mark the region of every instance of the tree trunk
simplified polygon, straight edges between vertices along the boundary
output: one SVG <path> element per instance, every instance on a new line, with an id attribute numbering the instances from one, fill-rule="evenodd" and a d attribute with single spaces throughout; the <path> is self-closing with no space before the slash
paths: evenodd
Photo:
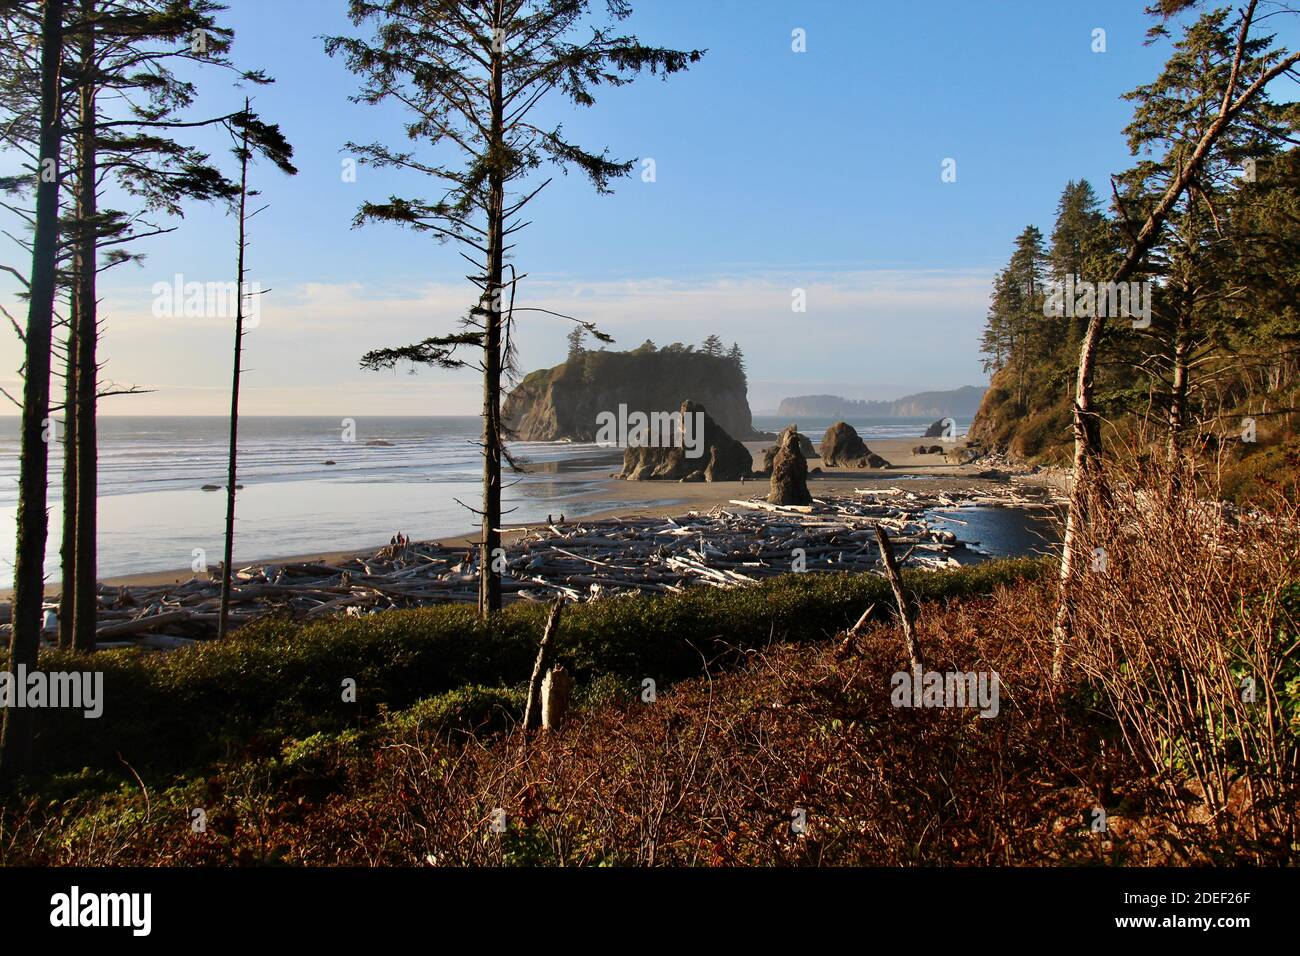
<path id="1" fill-rule="evenodd" d="M 495 553 L 500 546 L 501 492 L 501 455 L 500 388 L 502 370 L 501 331 L 504 226 L 504 170 L 499 167 L 504 122 L 503 71 L 504 52 L 499 41 L 492 48 L 491 105 L 491 151 L 494 164 L 489 174 L 488 247 L 484 349 L 483 443 L 484 462 L 479 605 L 480 614 L 485 616 L 501 608 L 501 585 L 499 573 L 495 567 Z M 493 24 L 499 27 L 504 21 L 502 0 L 494 0 Z"/>
<path id="2" fill-rule="evenodd" d="M 96 184 L 97 169 L 95 67 L 94 33 L 87 27 L 80 39 L 80 66 L 77 201 L 78 238 L 76 252 L 76 275 L 78 304 L 77 326 L 76 482 L 76 543 L 73 648 L 86 651 L 93 650 L 98 612 L 97 575 L 97 289 L 97 207 Z M 83 0 L 81 18 L 87 24 L 94 21 L 95 0 Z"/>
<path id="3" fill-rule="evenodd" d="M 1079 568 L 1078 541 L 1080 524 L 1085 520 L 1085 507 L 1092 468 L 1101 456 L 1100 427 L 1092 408 L 1093 382 L 1097 349 L 1104 321 L 1098 309 L 1089 322 L 1082 341 L 1076 381 L 1076 396 L 1073 413 L 1073 427 L 1075 444 L 1071 490 L 1063 542 L 1059 582 L 1059 598 L 1054 627 L 1053 679 L 1058 680 L 1063 673 L 1065 651 L 1073 634 L 1073 595 Z"/>
<path id="4" fill-rule="evenodd" d="M 241 169 L 237 256 L 236 312 L 230 414 L 226 511 L 223 566 L 218 633 L 218 639 L 226 638 L 231 593 L 234 523 L 236 500 L 237 466 L 238 412 L 242 350 L 245 260 L 246 242 L 246 217 L 248 146 L 247 125 L 241 137 Z M 246 98 L 245 109 L 246 113 L 250 105 Z"/>
<path id="5" fill-rule="evenodd" d="M 1178 315 L 1173 357 L 1173 371 L 1168 426 L 1168 457 L 1172 463 L 1182 451 L 1184 434 L 1187 424 L 1187 406 L 1189 387 L 1189 361 L 1191 349 L 1191 311 L 1193 307 L 1192 296 L 1188 294 Z"/>
<path id="6" fill-rule="evenodd" d="M 61 133 L 60 88 L 63 0 L 45 0 L 42 21 L 41 107 L 36 217 L 25 345 L 26 362 L 20 455 L 12 624 L 9 667 L 36 669 L 41 631 L 46 539 L 48 530 L 47 493 L 48 446 L 45 433 L 49 415 L 52 321 L 56 281 L 56 260 L 59 211 L 58 163 Z M 0 778 L 9 779 L 26 771 L 31 765 L 33 742 L 32 708 L 5 708 L 3 728 L 0 732 Z"/>
<path id="7" fill-rule="evenodd" d="M 62 495 L 61 587 L 59 614 L 59 645 L 66 649 L 71 648 L 74 640 L 76 565 L 76 506 L 77 496 L 76 473 L 76 407 L 77 403 L 76 380 L 76 326 L 79 303 L 74 282 L 65 348 L 66 352 L 64 414 L 64 451 L 62 485 Z"/>

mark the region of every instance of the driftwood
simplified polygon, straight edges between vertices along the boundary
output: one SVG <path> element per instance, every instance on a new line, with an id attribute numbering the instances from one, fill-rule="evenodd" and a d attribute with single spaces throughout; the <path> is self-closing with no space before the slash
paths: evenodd
<path id="1" fill-rule="evenodd" d="M 887 577 L 891 586 L 899 612 L 899 616 L 904 634 L 905 646 L 913 671 L 917 673 L 924 671 L 924 663 L 921 649 L 915 634 L 914 616 L 915 612 L 913 605 L 904 592 L 901 576 L 896 563 L 888 536 L 883 527 L 877 524 L 875 531 Z"/>
<path id="2" fill-rule="evenodd" d="M 796 571 L 811 573 L 879 572 L 882 556 L 875 528 L 887 528 L 892 545 L 906 547 L 896 566 L 938 570 L 984 560 L 972 542 L 959 543 L 947 527 L 963 524 L 960 519 L 935 513 L 978 504 L 1036 508 L 1056 507 L 1061 499 L 1046 489 L 984 484 L 942 492 L 901 488 L 857 489 L 853 495 L 823 495 L 807 506 L 774 506 L 760 499 L 738 499 L 711 509 L 670 517 L 643 515 L 571 521 L 516 530 L 506 541 L 502 589 L 504 601 L 602 600 L 640 594 L 677 594 L 694 587 L 735 588 Z M 472 604 L 477 601 L 477 560 L 474 550 L 431 542 L 412 542 L 341 560 L 257 564 L 233 570 L 231 627 L 273 615 L 307 621 L 447 603 Z M 98 640 L 106 644 L 156 648 L 215 638 L 219 623 L 220 570 L 176 584 L 99 588 Z M 45 610 L 57 612 L 58 598 L 48 599 Z"/>
<path id="3" fill-rule="evenodd" d="M 552 604 L 548 615 L 530 680 L 524 718 L 525 731 L 534 729 L 541 723 L 541 692 L 543 677 L 549 668 L 554 649 L 554 642 L 565 600 L 558 597 Z"/>

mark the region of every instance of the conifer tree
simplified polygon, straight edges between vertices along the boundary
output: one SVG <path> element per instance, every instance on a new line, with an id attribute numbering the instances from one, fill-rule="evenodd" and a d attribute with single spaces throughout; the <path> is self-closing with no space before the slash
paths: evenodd
<path id="1" fill-rule="evenodd" d="M 629 173 L 633 163 L 588 150 L 568 138 L 560 124 L 543 124 L 535 111 L 554 92 L 580 108 L 593 105 L 598 87 L 626 85 L 641 71 L 670 75 L 701 59 L 702 51 L 680 51 L 643 45 L 636 37 L 617 33 L 614 26 L 632 14 L 629 0 L 607 0 L 608 22 L 597 22 L 590 0 L 350 0 L 349 15 L 356 28 L 369 27 L 369 37 L 335 36 L 326 39 L 326 52 L 340 56 L 363 83 L 355 101 L 375 105 L 395 100 L 408 110 L 407 138 L 432 152 L 427 157 L 378 143 L 346 145 L 363 163 L 424 173 L 442 193 L 436 200 L 398 198 L 362 204 L 355 223 L 387 220 L 463 245 L 475 271 L 469 277 L 480 291 L 459 332 L 431 337 L 413 345 L 372 351 L 362 357 L 363 368 L 387 368 L 402 360 L 452 369 L 470 364 L 455 353 L 463 347 L 479 350 L 483 385 L 483 492 L 481 517 L 479 610 L 484 616 L 500 607 L 501 459 L 509 459 L 500 411 L 502 384 L 514 371 L 511 335 L 519 273 L 506 261 L 510 238 L 528 224 L 519 216 L 549 180 L 526 182 L 543 163 L 581 171 L 600 194 L 610 191 L 612 181 Z"/>

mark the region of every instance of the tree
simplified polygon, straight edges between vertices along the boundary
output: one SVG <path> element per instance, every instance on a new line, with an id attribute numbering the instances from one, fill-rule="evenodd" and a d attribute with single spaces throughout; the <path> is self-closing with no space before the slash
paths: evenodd
<path id="1" fill-rule="evenodd" d="M 150 222 L 153 213 L 179 215 L 183 199 L 233 199 L 236 189 L 200 152 L 163 135 L 163 131 L 228 122 L 230 115 L 194 121 L 179 118 L 179 112 L 192 104 L 196 93 L 192 82 L 179 79 L 167 64 L 177 59 L 234 70 L 227 56 L 233 33 L 216 25 L 214 14 L 224 8 L 211 0 L 80 0 L 77 22 L 69 29 L 77 38 L 77 57 L 70 71 L 77 96 L 77 165 L 76 214 L 71 228 L 75 249 L 73 261 L 76 288 L 69 372 L 75 380 L 68 393 L 75 396 L 73 450 L 64 463 L 75 471 L 74 493 L 65 500 L 65 509 L 73 509 L 75 537 L 71 567 L 65 569 L 64 590 L 73 589 L 71 640 L 78 649 L 93 649 L 98 612 L 97 555 L 97 437 L 99 316 L 96 280 L 101 269 L 140 258 L 121 248 L 145 236 L 171 232 Z M 134 214 L 99 209 L 99 194 L 108 178 L 141 204 Z M 258 83 L 270 82 L 260 71 L 236 71 L 240 79 Z M 106 246 L 116 247 L 102 264 L 99 255 Z M 111 101 L 111 115 L 101 102 L 101 92 Z"/>
<path id="2" fill-rule="evenodd" d="M 1237 18 L 1237 39 L 1216 115 L 1196 140 L 1180 153 L 1179 170 L 1150 210 L 1139 229 L 1125 217 L 1124 225 L 1129 241 L 1124 257 L 1109 280 L 1117 283 L 1127 281 L 1160 238 L 1167 219 L 1179 199 L 1195 180 L 1205 159 L 1225 130 L 1273 79 L 1292 69 L 1300 60 L 1300 53 L 1278 54 L 1252 82 L 1243 81 L 1241 68 L 1259 0 L 1250 0 Z M 1087 519 L 1085 509 L 1092 492 L 1098 464 L 1102 454 L 1099 423 L 1094 408 L 1094 379 L 1098 349 L 1105 322 L 1099 310 L 1091 317 L 1080 346 L 1073 417 L 1074 442 L 1073 477 L 1060 566 L 1058 604 L 1055 618 L 1053 676 L 1059 680 L 1064 671 L 1065 653 L 1073 634 L 1073 598 L 1082 564 L 1078 530 Z M 1175 5 L 1180 10 L 1191 4 L 1179 0 Z M 1163 32 L 1163 23 L 1155 29 Z"/>
<path id="3" fill-rule="evenodd" d="M 738 344 L 734 342 L 727 354 L 728 359 L 732 362 L 743 375 L 746 369 L 742 352 Z"/>
<path id="4" fill-rule="evenodd" d="M 1162 322 L 1156 338 L 1157 351 L 1146 365 L 1161 380 L 1156 390 L 1163 400 L 1170 456 L 1180 454 L 1195 389 L 1193 378 L 1236 310 L 1224 310 L 1229 289 L 1215 247 L 1228 244 L 1231 227 L 1227 199 L 1244 164 L 1274 154 L 1288 133 L 1287 110 L 1272 103 L 1263 92 L 1246 104 L 1203 156 L 1196 176 L 1168 212 L 1168 227 L 1148 257 L 1151 271 L 1161 279 Z M 1186 29 L 1156 81 L 1125 95 L 1136 104 L 1132 121 L 1125 130 L 1132 155 L 1143 158 L 1121 178 L 1126 187 L 1121 201 L 1130 216 L 1154 202 L 1178 173 L 1184 156 L 1218 113 L 1230 72 L 1236 71 L 1240 82 L 1250 82 L 1278 58 L 1268 38 L 1252 38 L 1243 45 L 1241 59 L 1234 59 L 1235 39 L 1227 21 L 1229 9 L 1219 9 L 1206 14 Z"/>
<path id="5" fill-rule="evenodd" d="M 1014 400 L 1022 409 L 1026 403 L 1026 383 L 1031 367 L 1041 359 L 1044 343 L 1051 341 L 1044 328 L 1045 267 L 1047 259 L 1040 230 L 1030 224 L 1017 238 L 1015 249 L 1007 265 L 996 278 L 981 348 L 987 357 L 984 364 L 986 371 L 1011 368 L 1015 383 Z"/>
<path id="6" fill-rule="evenodd" d="M 1064 282 L 1071 276 L 1086 278 L 1103 274 L 1098 266 L 1104 267 L 1102 260 L 1110 253 L 1109 226 L 1092 186 L 1088 181 L 1082 180 L 1067 182 L 1058 203 L 1057 215 L 1046 256 L 1051 276 L 1055 281 Z M 1068 323 L 1069 335 L 1060 338 L 1064 361 L 1072 362 L 1086 324 L 1086 318 L 1075 318 Z"/>
<path id="7" fill-rule="evenodd" d="M 234 152 L 240 163 L 239 196 L 237 206 L 236 299 L 228 453 L 227 502 L 218 629 L 218 640 L 227 635 L 231 589 L 237 480 L 238 416 L 244 327 L 245 282 L 248 220 L 266 207 L 247 213 L 247 199 L 259 193 L 248 189 L 248 166 L 256 153 L 269 158 L 286 174 L 295 175 L 297 170 L 292 163 L 293 148 L 284 138 L 278 126 L 265 124 L 250 112 L 250 102 L 246 99 L 243 114 L 233 118 L 229 124 L 232 132 L 238 130 L 238 145 Z"/>
<path id="8" fill-rule="evenodd" d="M 724 345 L 721 339 L 715 334 L 711 334 L 704 340 L 702 348 L 705 355 L 712 357 L 722 357 L 724 350 Z"/>
<path id="9" fill-rule="evenodd" d="M 576 358 L 582 354 L 584 350 L 584 342 L 586 331 L 581 325 L 575 325 L 566 336 L 568 345 L 568 358 L 571 360 Z"/>
<path id="10" fill-rule="evenodd" d="M 600 193 L 609 193 L 612 180 L 630 173 L 633 164 L 589 151 L 567 139 L 560 125 L 542 126 L 533 120 L 534 110 L 555 91 L 577 106 L 592 106 L 596 87 L 624 85 L 644 70 L 669 76 L 698 61 L 703 54 L 646 46 L 633 36 L 617 35 L 612 26 L 632 14 L 628 0 L 606 0 L 610 23 L 592 23 L 589 0 L 351 0 L 348 13 L 354 25 L 372 27 L 370 39 L 338 35 L 326 39 L 326 52 L 343 57 L 349 69 L 364 79 L 356 101 L 373 105 L 396 99 L 412 116 L 406 130 L 410 141 L 459 155 L 459 164 L 445 157 L 426 159 L 379 144 L 346 146 L 366 164 L 416 171 L 431 178 L 446 191 L 434 202 L 391 197 L 387 203 L 363 203 L 355 222 L 390 221 L 464 245 L 475 271 L 469 278 L 481 292 L 456 333 L 431 337 L 413 345 L 372 351 L 362 357 L 363 368 L 390 368 L 400 360 L 452 369 L 470 364 L 454 354 L 461 347 L 480 349 L 483 380 L 483 491 L 481 519 L 479 610 L 485 615 L 501 607 L 499 570 L 501 459 L 510 460 L 500 415 L 502 381 L 514 373 L 511 334 L 519 276 L 511 265 L 509 282 L 505 276 L 508 239 L 528 224 L 518 217 L 549 180 L 523 190 L 523 181 L 544 163 L 579 169 Z"/>
<path id="11" fill-rule="evenodd" d="M 28 318 L 24 335 L 25 358 L 15 570 L 9 666 L 15 673 L 19 667 L 36 669 L 42 623 L 45 548 L 48 528 L 47 491 L 48 440 L 52 325 L 56 287 L 59 169 L 62 123 L 59 82 L 63 42 L 63 0 L 45 0 L 41 20 L 41 76 L 39 162 L 34 172 L 38 178 L 33 256 L 28 283 Z M 30 766 L 32 754 L 32 710 L 6 707 L 0 735 L 0 780 L 21 774 Z"/>

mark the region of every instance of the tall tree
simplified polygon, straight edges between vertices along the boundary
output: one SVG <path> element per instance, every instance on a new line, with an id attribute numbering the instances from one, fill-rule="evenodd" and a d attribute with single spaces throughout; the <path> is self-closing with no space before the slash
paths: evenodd
<path id="1" fill-rule="evenodd" d="M 75 33 L 78 53 L 71 76 L 77 96 L 77 162 L 76 215 L 73 224 L 75 300 L 73 341 L 75 358 L 68 363 L 76 385 L 69 390 L 75 397 L 72 454 L 64 456 L 76 475 L 65 509 L 74 510 L 75 543 L 70 567 L 65 568 L 65 590 L 72 588 L 72 645 L 84 650 L 94 646 L 98 606 L 97 557 L 97 442 L 99 314 L 95 279 L 102 269 L 140 258 L 123 248 L 143 237 L 171 231 L 150 221 L 154 214 L 180 215 L 183 200 L 234 199 L 235 186 L 208 162 L 207 155 L 174 139 L 177 130 L 227 122 L 233 114 L 196 120 L 181 115 L 195 101 L 195 84 L 176 75 L 171 64 L 180 61 L 223 68 L 252 83 L 270 82 L 260 71 L 236 71 L 228 56 L 233 33 L 217 24 L 214 16 L 225 8 L 212 0 L 79 0 L 77 22 L 69 29 Z M 136 213 L 100 209 L 98 199 L 105 182 L 112 182 L 140 203 Z M 111 246 L 113 251 L 101 262 L 101 253 Z"/>
<path id="2" fill-rule="evenodd" d="M 715 334 L 711 334 L 705 338 L 702 346 L 704 353 L 712 357 L 721 357 L 724 353 L 724 344 L 720 337 Z"/>
<path id="3" fill-rule="evenodd" d="M 505 280 L 507 241 L 527 224 L 518 217 L 549 180 L 524 188 L 524 180 L 545 162 L 582 171 L 600 194 L 610 192 L 610 181 L 630 173 L 633 163 L 614 161 L 607 152 L 593 153 L 566 138 L 561 125 L 543 126 L 533 119 L 537 107 L 556 91 L 576 106 L 592 106 L 596 87 L 625 85 L 643 70 L 668 75 L 685 69 L 703 53 L 645 46 L 634 36 L 617 34 L 615 25 L 632 14 L 629 0 L 606 0 L 608 22 L 597 23 L 588 0 L 350 0 L 349 13 L 355 27 L 370 26 L 370 38 L 336 36 L 326 39 L 327 53 L 343 56 L 349 69 L 364 79 L 357 101 L 374 105 L 395 99 L 413 115 L 406 129 L 408 139 L 434 149 L 443 147 L 460 157 L 459 163 L 443 158 L 425 160 L 379 143 L 347 145 L 364 163 L 425 173 L 447 191 L 434 202 L 393 197 L 386 203 L 364 203 L 356 222 L 392 221 L 464 245 L 476 271 L 469 277 L 481 292 L 458 333 L 428 338 L 413 345 L 373 351 L 362 357 L 363 367 L 386 368 L 402 360 L 448 368 L 466 366 L 454 353 L 462 346 L 480 349 L 483 380 L 483 491 L 481 517 L 479 610 L 484 616 L 500 607 L 501 460 L 509 459 L 500 412 L 503 379 L 513 371 L 511 332 L 518 273 Z"/>
<path id="4" fill-rule="evenodd" d="M 56 282 L 60 147 L 63 121 L 60 99 L 64 5 L 62 0 L 44 0 L 41 23 L 41 88 L 39 162 L 34 172 L 38 179 L 35 232 L 30 276 L 28 317 L 24 336 L 25 360 L 13 605 L 9 661 L 11 670 L 36 668 L 42 624 L 45 549 L 48 526 L 47 499 L 48 432 L 52 330 Z M 6 707 L 0 735 L 0 780 L 25 772 L 32 760 L 32 710 Z"/>
<path id="5" fill-rule="evenodd" d="M 286 174 L 293 175 L 298 172 L 291 162 L 293 150 L 277 126 L 265 124 L 253 116 L 247 98 L 243 114 L 233 118 L 230 125 L 233 131 L 238 129 L 238 144 L 234 152 L 240 163 L 239 196 L 236 207 L 237 229 L 234 339 L 228 452 L 227 497 L 218 634 L 219 640 L 227 636 L 231 590 L 237 478 L 238 420 L 244 329 L 245 302 L 249 295 L 245 288 L 247 240 L 247 222 L 262 209 L 249 214 L 246 201 L 259 193 L 248 189 L 248 167 L 256 153 L 270 158 Z"/>
<path id="6" fill-rule="evenodd" d="M 1123 259 L 1109 280 L 1115 282 L 1127 281 L 1158 241 L 1173 208 L 1198 175 L 1206 157 L 1227 128 L 1273 79 L 1293 69 L 1300 60 L 1300 54 L 1277 50 L 1270 63 L 1253 81 L 1243 81 L 1241 69 L 1259 1 L 1249 0 L 1236 19 L 1237 40 L 1216 115 L 1180 158 L 1179 169 L 1139 227 L 1125 218 L 1125 226 L 1129 240 Z M 1070 501 L 1062 547 L 1058 604 L 1055 618 L 1053 675 L 1059 680 L 1064 671 L 1066 651 L 1072 639 L 1074 624 L 1074 592 L 1079 585 L 1082 563 L 1078 530 L 1087 519 L 1085 509 L 1094 489 L 1097 466 L 1102 454 L 1099 422 L 1094 409 L 1094 378 L 1098 351 L 1105 322 L 1099 309 L 1089 322 L 1080 346 L 1073 417 L 1074 440 L 1073 473 Z M 1193 4 L 1179 0 L 1169 14 Z M 1163 33 L 1163 22 L 1154 29 Z"/>
<path id="7" fill-rule="evenodd" d="M 1288 132 L 1287 111 L 1261 93 L 1243 107 L 1203 156 L 1196 176 L 1168 212 L 1168 227 L 1150 253 L 1150 268 L 1161 277 L 1161 313 L 1157 353 L 1148 365 L 1161 380 L 1157 390 L 1162 395 L 1170 456 L 1181 453 L 1195 387 L 1193 376 L 1221 330 L 1226 296 L 1230 294 L 1214 247 L 1228 244 L 1231 228 L 1227 199 L 1245 162 L 1256 162 L 1276 152 Z M 1162 195 L 1179 172 L 1184 157 L 1218 113 L 1231 71 L 1236 70 L 1239 82 L 1250 83 L 1278 58 L 1269 38 L 1251 38 L 1243 45 L 1241 59 L 1234 59 L 1235 37 L 1228 20 L 1230 10 L 1220 9 L 1205 14 L 1185 31 L 1157 79 L 1125 95 L 1135 104 L 1134 117 L 1126 129 L 1130 151 L 1140 160 L 1121 178 L 1127 188 L 1121 200 L 1129 216 L 1139 215 Z"/>

